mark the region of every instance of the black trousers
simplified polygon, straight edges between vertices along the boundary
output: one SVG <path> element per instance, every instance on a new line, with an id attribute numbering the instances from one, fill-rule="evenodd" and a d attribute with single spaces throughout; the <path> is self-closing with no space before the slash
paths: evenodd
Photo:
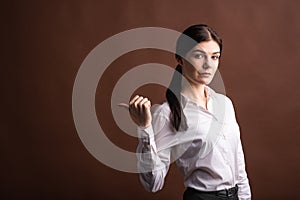
<path id="1" fill-rule="evenodd" d="M 228 189 L 217 191 L 208 192 L 200 191 L 197 190 L 192 188 L 187 188 L 183 195 L 183 200 L 238 200 L 238 186 L 236 185 L 235 187 Z"/>

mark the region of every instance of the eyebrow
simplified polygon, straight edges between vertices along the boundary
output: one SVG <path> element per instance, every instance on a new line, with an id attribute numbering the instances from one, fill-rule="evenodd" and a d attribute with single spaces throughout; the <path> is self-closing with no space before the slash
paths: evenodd
<path id="1" fill-rule="evenodd" d="M 202 50 L 197 49 L 192 51 L 193 52 L 200 52 L 206 54 L 206 52 Z M 214 52 L 211 54 L 220 54 L 220 51 L 216 51 L 218 52 Z"/>

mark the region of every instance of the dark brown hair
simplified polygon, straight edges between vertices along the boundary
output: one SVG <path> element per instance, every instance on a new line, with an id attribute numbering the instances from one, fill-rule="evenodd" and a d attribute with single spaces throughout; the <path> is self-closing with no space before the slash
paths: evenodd
<path id="1" fill-rule="evenodd" d="M 201 42 L 213 40 L 218 43 L 221 51 L 222 51 L 222 42 L 221 38 L 217 35 L 215 31 L 207 25 L 203 24 L 199 24 L 197 25 L 193 25 L 184 30 L 177 40 L 176 49 L 176 54 L 175 56 L 177 60 L 185 56 L 187 52 L 191 50 L 194 46 Z M 180 94 L 181 90 L 182 72 L 182 66 L 178 64 L 175 71 L 169 87 L 166 92 L 166 98 L 169 105 L 171 111 L 170 116 L 171 123 L 173 127 L 174 127 L 176 131 L 186 130 L 188 128 L 187 121 L 180 103 L 181 99 L 181 95 Z"/>

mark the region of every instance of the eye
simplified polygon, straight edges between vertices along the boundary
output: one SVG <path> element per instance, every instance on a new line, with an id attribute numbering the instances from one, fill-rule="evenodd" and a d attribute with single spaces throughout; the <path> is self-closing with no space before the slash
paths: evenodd
<path id="1" fill-rule="evenodd" d="M 221 57 L 218 55 L 210 57 L 214 60 L 217 60 Z"/>
<path id="2" fill-rule="evenodd" d="M 205 55 L 203 54 L 196 54 L 195 57 L 197 59 L 201 59 L 205 57 Z"/>

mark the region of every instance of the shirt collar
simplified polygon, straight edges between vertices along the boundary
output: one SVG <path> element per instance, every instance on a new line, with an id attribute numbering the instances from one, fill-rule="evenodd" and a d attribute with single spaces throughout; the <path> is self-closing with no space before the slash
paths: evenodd
<path id="1" fill-rule="evenodd" d="M 181 101 L 182 109 L 184 109 L 188 102 L 190 102 L 196 104 L 194 101 L 185 96 L 181 93 Z M 216 92 L 211 88 L 209 86 L 205 85 L 205 90 L 207 95 L 207 99 L 208 101 L 210 100 L 212 96 L 214 96 Z"/>

